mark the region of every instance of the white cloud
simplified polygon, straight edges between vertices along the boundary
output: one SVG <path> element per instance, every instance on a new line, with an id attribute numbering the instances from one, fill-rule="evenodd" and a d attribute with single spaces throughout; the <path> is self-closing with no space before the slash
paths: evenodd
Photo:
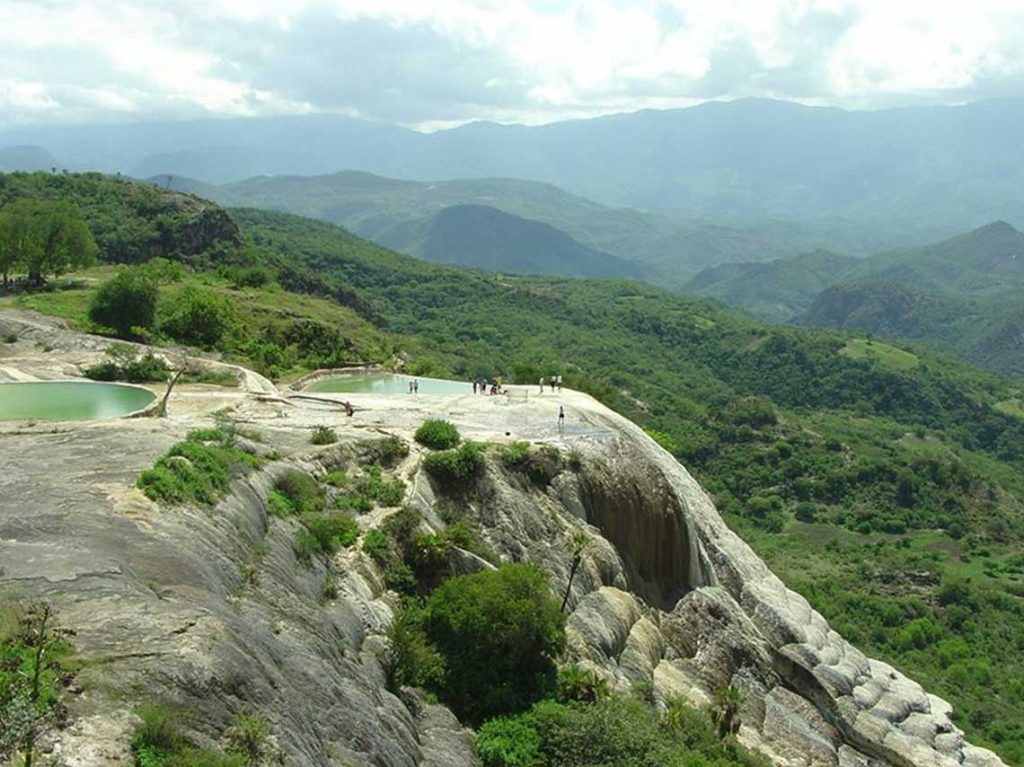
<path id="1" fill-rule="evenodd" d="M 972 4 L 914 0 L 528 0 L 182 0 L 0 0 L 0 123 L 64 122 L 339 111 L 412 124 L 445 124 L 479 118 L 534 122 L 642 108 L 682 105 L 705 99 L 767 96 L 858 107 L 968 99 L 1019 92 L 1024 84 L 1024 48 L 1016 31 L 1024 27 L 1024 5 L 1017 0 L 977 0 Z"/>

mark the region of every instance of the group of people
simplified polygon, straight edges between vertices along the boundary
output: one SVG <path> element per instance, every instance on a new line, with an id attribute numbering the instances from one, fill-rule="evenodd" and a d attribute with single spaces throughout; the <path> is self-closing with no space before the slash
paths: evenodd
<path id="1" fill-rule="evenodd" d="M 418 393 L 418 379 L 414 379 L 410 380 L 408 385 L 410 394 L 414 394 Z"/>
<path id="2" fill-rule="evenodd" d="M 545 383 L 548 385 L 552 392 L 556 391 L 560 392 L 562 388 L 562 375 L 554 375 L 549 378 L 542 377 L 539 379 L 540 393 L 544 392 Z"/>
<path id="3" fill-rule="evenodd" d="M 489 382 L 483 379 L 472 381 L 473 393 L 488 394 L 494 395 L 503 394 L 507 394 L 507 390 L 502 388 L 502 381 L 501 377 L 497 377 Z"/>

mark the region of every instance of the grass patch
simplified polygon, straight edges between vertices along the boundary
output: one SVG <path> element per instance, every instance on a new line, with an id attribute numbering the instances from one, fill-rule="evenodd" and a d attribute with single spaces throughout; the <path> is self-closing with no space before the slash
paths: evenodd
<path id="1" fill-rule="evenodd" d="M 867 339 L 852 339 L 840 350 L 840 354 L 856 360 L 865 360 L 893 370 L 907 370 L 916 368 L 919 364 L 919 358 L 914 354 L 890 345 Z"/>
<path id="2" fill-rule="evenodd" d="M 1009 399 L 996 403 L 994 406 L 996 410 L 1016 417 L 1024 419 L 1024 400 L 1016 399 Z"/>

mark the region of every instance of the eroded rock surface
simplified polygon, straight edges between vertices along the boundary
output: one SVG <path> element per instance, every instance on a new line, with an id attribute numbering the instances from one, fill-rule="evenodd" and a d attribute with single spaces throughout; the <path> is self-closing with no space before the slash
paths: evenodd
<path id="1" fill-rule="evenodd" d="M 783 766 L 997 767 L 995 755 L 967 744 L 952 722 L 950 707 L 885 664 L 868 658 L 842 639 L 800 596 L 788 590 L 724 523 L 692 476 L 634 425 L 578 392 L 525 397 L 344 395 L 357 407 L 354 417 L 313 403 L 260 397 L 243 389 L 227 396 L 185 386 L 170 399 L 170 417 L 66 424 L 0 423 L 0 598 L 49 599 L 60 609 L 62 624 L 76 628 L 82 692 L 71 699 L 72 724 L 50 743 L 58 765 L 88 767 L 130 763 L 129 744 L 137 704 L 161 700 L 193 711 L 191 737 L 199 744 L 215 745 L 233 714 L 256 711 L 267 719 L 290 765 L 473 766 L 470 735 L 444 707 L 424 703 L 412 690 L 395 695 L 385 688 L 384 635 L 397 603 L 372 560 L 354 547 L 333 559 L 338 597 L 324 597 L 325 563 L 299 564 L 291 544 L 297 523 L 268 516 L 265 498 L 276 476 L 291 466 L 319 475 L 336 466 L 356 466 L 384 433 L 407 438 L 425 417 L 448 417 L 470 439 L 495 442 L 524 439 L 556 445 L 572 461 L 548 487 L 536 487 L 492 461 L 471 509 L 488 542 L 504 560 L 532 560 L 546 571 L 557 594 L 566 591 L 572 559 L 567 542 L 581 530 L 592 538 L 569 594 L 569 658 L 600 673 L 618 690 L 645 683 L 657 699 L 679 697 L 701 706 L 725 683 L 745 692 L 740 738 Z M 137 475 L 190 429 L 211 424 L 210 413 L 225 404 L 276 453 L 263 469 L 236 482 L 230 495 L 213 509 L 157 507 L 132 486 Z M 407 499 L 438 527 L 437 497 L 419 467 L 416 447 L 399 469 L 409 485 Z M 20 371 L 62 369 L 53 347 L 44 353 L 25 347 L 3 362 L 10 380 Z M 34 340 L 51 331 L 75 354 L 100 350 L 98 342 L 41 324 L 17 332 Z M 333 425 L 342 437 L 337 445 L 313 448 L 308 435 L 317 424 Z M 464 552 L 456 566 L 468 570 L 486 565 Z M 378 523 L 386 510 L 360 518 L 364 527 Z M 557 428 L 558 405 L 566 406 L 567 425 Z"/>

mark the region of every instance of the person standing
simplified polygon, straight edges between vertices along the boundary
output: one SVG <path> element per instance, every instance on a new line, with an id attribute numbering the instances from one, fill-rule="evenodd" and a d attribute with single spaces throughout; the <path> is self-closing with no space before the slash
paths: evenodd
<path id="1" fill-rule="evenodd" d="M 556 378 L 557 388 L 558 392 L 562 392 L 562 377 L 563 376 L 559 375 Z"/>
<path id="2" fill-rule="evenodd" d="M 540 393 L 542 394 L 544 390 L 545 379 L 542 375 L 539 380 Z"/>
<path id="3" fill-rule="evenodd" d="M 561 404 L 559 407 L 558 422 L 559 429 L 564 428 L 565 418 L 565 413 L 564 408 Z"/>
<path id="4" fill-rule="evenodd" d="M 413 384 L 413 392 L 414 394 L 418 394 L 418 379 L 414 379 Z"/>
<path id="5" fill-rule="evenodd" d="M 472 383 L 473 392 L 474 396 L 477 392 L 478 383 L 475 379 Z"/>

